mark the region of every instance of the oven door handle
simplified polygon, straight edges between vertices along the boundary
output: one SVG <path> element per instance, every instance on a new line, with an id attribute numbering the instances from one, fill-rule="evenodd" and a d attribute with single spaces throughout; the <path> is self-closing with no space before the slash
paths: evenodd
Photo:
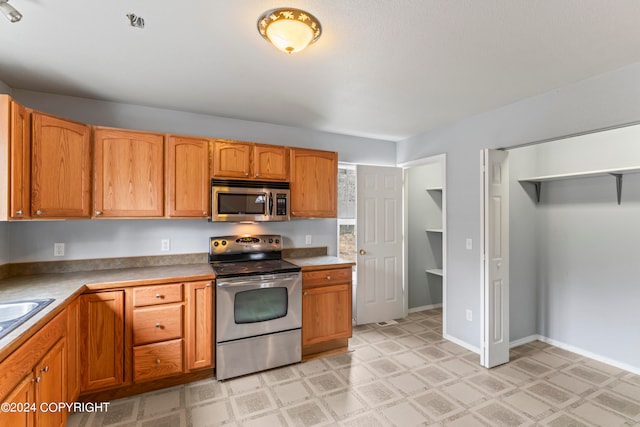
<path id="1" fill-rule="evenodd" d="M 267 215 L 272 216 L 273 216 L 273 195 L 270 191 L 269 196 L 269 200 L 268 204 L 269 214 Z"/>
<path id="2" fill-rule="evenodd" d="M 259 287 L 271 287 L 275 285 L 284 285 L 284 282 L 296 281 L 300 279 L 300 273 L 294 273 L 296 274 L 284 275 L 270 275 L 252 276 L 240 278 L 235 278 L 228 280 L 217 281 L 216 286 L 221 288 L 228 287 L 255 286 L 260 283 L 263 285 Z"/>

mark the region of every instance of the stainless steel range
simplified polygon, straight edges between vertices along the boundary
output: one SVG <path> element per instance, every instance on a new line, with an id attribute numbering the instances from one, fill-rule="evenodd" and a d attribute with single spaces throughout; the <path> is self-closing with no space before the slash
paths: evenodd
<path id="1" fill-rule="evenodd" d="M 210 239 L 209 259 L 216 275 L 216 378 L 221 380 L 301 361 L 301 332 L 302 316 L 301 312 L 302 284 L 300 267 L 282 260 L 282 237 L 278 235 L 215 236 Z"/>

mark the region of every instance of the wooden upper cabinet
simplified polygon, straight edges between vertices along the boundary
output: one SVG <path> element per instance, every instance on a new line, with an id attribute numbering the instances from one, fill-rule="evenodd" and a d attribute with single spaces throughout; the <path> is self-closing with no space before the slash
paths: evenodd
<path id="1" fill-rule="evenodd" d="M 162 217 L 164 213 L 164 135 L 155 133 L 106 128 L 96 128 L 94 135 L 95 169 L 94 217 Z"/>
<path id="2" fill-rule="evenodd" d="M 219 140 L 215 140 L 213 146 L 213 177 L 219 177 L 238 178 L 245 179 L 250 177 L 251 171 L 251 155 L 254 144 Z"/>
<path id="3" fill-rule="evenodd" d="M 91 150 L 89 126 L 84 124 L 33 111 L 32 116 L 31 155 L 31 217 L 36 218 L 86 218 L 90 217 Z"/>
<path id="4" fill-rule="evenodd" d="M 1 170 L 9 172 L 2 177 L 3 183 L 0 191 L 3 200 L 8 200 L 8 204 L 0 207 L 0 219 L 24 219 L 30 217 L 30 145 L 31 141 L 30 118 L 30 111 L 4 94 L 0 102 L 1 118 L 3 131 L 1 144 L 4 156 L 0 156 Z"/>
<path id="5" fill-rule="evenodd" d="M 335 218 L 337 214 L 337 172 L 338 162 L 337 153 L 333 152 L 296 148 L 291 148 L 290 154 L 291 216 L 297 218 Z"/>
<path id="6" fill-rule="evenodd" d="M 226 140 L 215 140 L 213 152 L 213 177 L 220 178 L 252 179 L 282 181 L 287 181 L 289 176 L 288 171 L 289 151 L 287 147 Z"/>
<path id="7" fill-rule="evenodd" d="M 177 136 L 172 135 L 167 138 L 167 161 L 166 170 L 167 200 L 167 212 L 169 217 L 208 217 L 211 209 L 210 202 L 209 139 Z"/>
<path id="8" fill-rule="evenodd" d="M 253 177 L 257 179 L 272 180 L 288 180 L 288 174 L 289 150 L 287 147 L 257 144 L 254 146 L 253 165 Z"/>

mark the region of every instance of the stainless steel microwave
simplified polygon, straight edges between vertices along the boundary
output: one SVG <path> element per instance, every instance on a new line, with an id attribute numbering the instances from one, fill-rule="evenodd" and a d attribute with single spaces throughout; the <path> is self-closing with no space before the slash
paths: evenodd
<path id="1" fill-rule="evenodd" d="M 216 222 L 269 221 L 285 221 L 290 220 L 290 188 L 288 182 L 280 182 L 229 180 L 212 179 L 211 183 L 212 191 L 212 221 Z"/>

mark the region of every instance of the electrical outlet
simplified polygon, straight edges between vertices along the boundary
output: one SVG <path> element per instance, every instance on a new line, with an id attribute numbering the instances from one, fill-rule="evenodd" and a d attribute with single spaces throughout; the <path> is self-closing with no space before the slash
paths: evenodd
<path id="1" fill-rule="evenodd" d="M 472 310 L 468 309 L 466 311 L 466 320 L 468 321 L 472 321 Z"/>
<path id="2" fill-rule="evenodd" d="M 466 241 L 466 249 L 468 250 L 472 250 L 473 245 L 472 244 L 472 240 L 471 238 L 467 238 Z"/>
<path id="3" fill-rule="evenodd" d="M 54 256 L 59 257 L 61 257 L 65 255 L 65 243 L 54 243 Z"/>
<path id="4" fill-rule="evenodd" d="M 168 239 L 162 239 L 161 242 L 161 251 L 170 251 L 170 240 Z"/>
<path id="5" fill-rule="evenodd" d="M 310 245 L 312 242 L 312 235 L 306 235 L 305 238 L 305 243 L 306 245 Z"/>

